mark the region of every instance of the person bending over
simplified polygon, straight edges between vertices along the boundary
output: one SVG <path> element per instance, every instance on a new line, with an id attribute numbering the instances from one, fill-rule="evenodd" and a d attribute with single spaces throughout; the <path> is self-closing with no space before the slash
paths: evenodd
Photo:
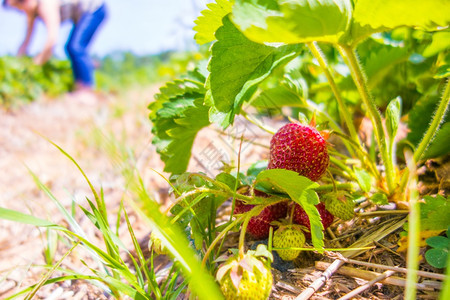
<path id="1" fill-rule="evenodd" d="M 104 0 L 4 0 L 4 5 L 12 7 L 24 12 L 27 17 L 27 26 L 25 38 L 18 51 L 19 56 L 26 55 L 29 44 L 35 25 L 36 18 L 41 18 L 47 29 L 47 37 L 42 51 L 34 57 L 35 64 L 43 64 L 51 57 L 53 50 L 58 38 L 60 24 L 65 21 L 69 20 L 73 22 L 73 27 L 67 41 L 65 48 L 67 54 L 71 62 L 75 83 L 76 90 L 90 90 L 94 83 L 94 69 L 93 62 L 88 53 L 88 47 L 95 33 L 104 19 L 105 19 L 106 11 Z"/>

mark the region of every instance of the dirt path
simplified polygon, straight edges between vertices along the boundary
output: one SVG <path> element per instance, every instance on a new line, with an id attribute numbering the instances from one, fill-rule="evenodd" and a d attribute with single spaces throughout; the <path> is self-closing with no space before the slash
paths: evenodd
<path id="1" fill-rule="evenodd" d="M 72 162 L 44 138 L 51 140 L 73 156 L 97 188 L 103 187 L 108 208 L 111 212 L 117 211 L 124 187 L 122 176 L 114 166 L 105 151 L 105 140 L 115 140 L 129 147 L 139 159 L 138 165 L 150 165 L 155 168 L 160 168 L 159 158 L 155 155 L 149 155 L 155 151 L 150 143 L 150 123 L 147 118 L 147 105 L 157 90 L 157 86 L 115 96 L 109 95 L 95 98 L 91 95 L 67 95 L 54 100 L 42 99 L 13 111 L 0 111 L 0 207 L 18 210 L 61 224 L 63 218 L 47 195 L 38 189 L 28 169 L 35 173 L 44 184 L 49 187 L 54 195 L 66 208 L 70 208 L 73 198 L 78 203 L 83 203 L 85 197 L 92 197 L 87 184 Z M 42 235 L 46 232 L 31 226 L 0 220 L 0 298 L 36 282 L 43 269 L 31 268 L 31 265 L 44 264 L 42 249 L 47 245 Z M 75 295 L 77 291 L 73 290 L 71 295 L 67 294 L 53 295 L 55 299 L 66 299 Z M 79 289 L 79 296 L 87 295 L 87 287 Z M 40 297 L 49 296 L 48 291 L 43 290 Z M 54 257 L 59 258 L 64 248 Z M 139 232 L 139 224 L 135 230 Z M 132 221 L 137 218 L 132 215 Z M 88 221 L 81 219 L 81 223 Z"/>

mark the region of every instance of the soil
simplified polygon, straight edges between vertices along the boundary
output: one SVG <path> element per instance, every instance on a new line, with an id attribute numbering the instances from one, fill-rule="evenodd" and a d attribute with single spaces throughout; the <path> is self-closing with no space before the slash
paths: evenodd
<path id="1" fill-rule="evenodd" d="M 73 162 L 51 143 L 55 143 L 70 155 L 80 166 L 97 190 L 103 189 L 109 216 L 114 216 L 118 212 L 120 203 L 124 197 L 126 184 L 113 156 L 122 150 L 116 146 L 121 145 L 129 149 L 135 159 L 135 166 L 152 195 L 164 208 L 169 202 L 168 183 L 152 169 L 169 176 L 162 171 L 164 166 L 151 143 L 151 125 L 148 119 L 147 106 L 160 86 L 156 85 L 148 88 L 141 88 L 114 95 L 104 94 L 68 94 L 56 99 L 41 98 L 30 104 L 7 111 L 0 111 L 0 167 L 0 207 L 17 210 L 67 226 L 63 216 L 49 196 L 40 189 L 33 178 L 32 173 L 44 184 L 66 209 L 70 210 L 73 203 L 86 206 L 86 198 L 92 199 L 92 194 L 86 181 Z M 0 219 L 0 298 L 5 298 L 39 281 L 45 271 L 41 266 L 46 264 L 43 251 L 47 246 L 46 230 Z M 235 128 L 223 137 L 213 128 L 202 130 L 194 145 L 190 170 L 202 171 L 210 175 L 216 175 L 223 163 L 236 164 L 240 140 L 229 136 L 240 137 L 243 133 L 248 140 L 243 142 L 240 153 L 243 169 L 260 158 L 267 158 L 269 136 L 257 127 L 241 119 L 237 119 Z M 286 264 L 276 260 L 274 267 L 274 285 L 271 299 L 295 299 L 310 283 L 319 278 L 322 272 L 314 266 L 316 261 L 331 262 L 337 258 L 335 253 L 318 254 L 305 251 L 294 263 Z M 404 214 L 370 219 L 358 218 L 350 222 L 335 222 L 326 236 L 328 247 L 348 247 L 371 228 L 377 229 L 387 222 L 400 222 Z M 73 280 L 42 287 L 36 295 L 36 299 L 105 299 L 109 296 L 98 287 L 81 280 Z M 379 240 L 376 248 L 362 253 L 353 259 L 390 266 L 405 266 L 404 253 L 396 252 L 400 229 Z M 334 274 L 324 287 L 315 293 L 311 299 L 336 299 L 368 281 L 351 275 Z M 403 287 L 378 283 L 356 297 L 362 299 L 403 299 Z M 141 241 L 144 249 L 150 230 L 124 202 L 136 235 Z M 88 272 L 87 266 L 81 263 L 80 258 L 90 261 L 82 251 L 69 255 L 63 262 L 61 266 L 82 272 Z M 100 245 L 102 241 L 84 214 L 76 213 L 76 218 L 92 242 Z M 445 176 L 441 172 L 448 172 L 448 161 L 438 161 L 422 170 L 422 177 L 431 171 L 431 176 Z M 433 287 L 419 291 L 418 298 L 437 299 L 437 291 Z M 124 223 L 119 228 L 119 234 L 126 246 L 133 249 Z M 52 261 L 60 259 L 70 248 L 59 242 Z M 224 246 L 230 248 L 237 247 L 237 236 L 231 233 Z M 423 270 L 442 274 L 422 261 L 421 266 Z M 372 268 L 347 264 L 351 268 L 385 272 Z M 266 120 L 265 125 L 276 126 L 277 119 Z M 430 182 L 428 191 L 439 192 Z M 254 247 L 254 241 L 248 240 L 248 247 Z M 162 268 L 168 259 L 160 259 Z M 228 207 L 224 206 L 222 213 L 226 215 Z"/>

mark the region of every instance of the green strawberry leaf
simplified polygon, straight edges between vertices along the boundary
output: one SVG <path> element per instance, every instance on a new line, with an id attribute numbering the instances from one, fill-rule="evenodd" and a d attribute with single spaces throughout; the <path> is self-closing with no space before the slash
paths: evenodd
<path id="1" fill-rule="evenodd" d="M 236 188 L 236 184 L 237 178 L 232 175 L 228 173 L 222 172 L 217 175 L 215 179 L 219 182 L 223 183 L 228 186 L 231 190 L 234 190 Z"/>
<path id="2" fill-rule="evenodd" d="M 385 205 L 389 203 L 387 196 L 385 193 L 377 193 L 373 194 L 370 200 L 371 200 L 371 202 L 377 205 Z"/>
<path id="3" fill-rule="evenodd" d="M 268 161 L 266 160 L 261 160 L 252 164 L 247 170 L 247 176 L 255 176 L 255 177 L 262 171 L 266 169 L 267 169 L 268 163 Z"/>
<path id="4" fill-rule="evenodd" d="M 425 57 L 430 57 L 438 54 L 439 53 L 447 50 L 450 49 L 450 31 L 446 30 L 446 31 L 439 32 L 435 32 L 432 37 L 432 42 L 425 49 L 422 54 Z"/>
<path id="5" fill-rule="evenodd" d="M 434 267 L 439 268 L 443 268 L 446 266 L 448 254 L 450 250 L 450 240 L 448 237 L 450 237 L 450 224 L 446 231 L 447 237 L 442 236 L 436 236 L 428 238 L 426 242 L 429 246 L 433 248 L 426 251 L 425 256 L 428 263 Z"/>
<path id="6" fill-rule="evenodd" d="M 447 0 L 426 0 L 428 1 L 419 0 L 358 0 L 355 5 L 353 15 L 354 23 L 362 27 L 367 25 L 379 31 L 383 31 L 389 29 L 393 29 L 401 26 L 418 27 L 428 30 L 434 30 L 440 27 L 447 27 L 450 23 L 450 6 Z"/>
<path id="7" fill-rule="evenodd" d="M 425 196 L 424 199 L 425 201 L 420 203 L 421 219 L 421 230 L 446 230 L 450 224 L 450 198 L 447 199 L 440 195 L 435 196 L 437 197 Z"/>
<path id="8" fill-rule="evenodd" d="M 294 93 L 286 87 L 282 85 L 276 87 L 265 90 L 252 99 L 251 104 L 252 106 L 262 108 L 280 108 L 284 106 L 288 106 L 292 107 L 299 106 L 303 103 L 302 102 L 298 94 Z"/>
<path id="9" fill-rule="evenodd" d="M 425 253 L 425 257 L 428 263 L 432 266 L 436 268 L 443 268 L 446 266 L 449 249 L 443 249 L 441 248 L 437 249 L 433 248 L 435 249 L 430 249 Z"/>
<path id="10" fill-rule="evenodd" d="M 440 236 L 435 236 L 427 239 L 426 238 L 426 242 L 430 247 L 437 248 L 443 248 L 441 249 L 449 248 L 450 244 L 450 239 L 446 238 L 448 237 Z"/>
<path id="11" fill-rule="evenodd" d="M 312 189 L 308 189 L 303 193 L 302 193 L 301 197 L 297 199 L 292 199 L 296 202 L 301 205 L 307 214 L 310 222 L 312 243 L 319 253 L 322 252 L 322 248 L 324 247 L 324 240 L 323 242 L 324 237 L 323 230 L 324 230 L 323 225 L 321 221 L 320 215 L 315 205 L 319 204 L 320 200 L 316 192 Z"/>
<path id="12" fill-rule="evenodd" d="M 407 60 L 409 56 L 408 50 L 404 47 L 384 44 L 374 39 L 368 39 L 359 45 L 358 46 L 358 53 L 361 57 L 368 80 L 369 87 L 376 87 L 383 79 L 391 74 L 392 69 L 396 67 L 396 65 Z"/>
<path id="13" fill-rule="evenodd" d="M 271 169 L 260 172 L 254 183 L 258 190 L 268 191 L 274 193 L 280 193 L 289 195 L 290 198 L 303 207 L 309 218 L 311 226 L 311 234 L 314 247 L 319 251 L 324 247 L 323 237 L 323 226 L 320 219 L 320 215 L 315 206 L 320 202 L 318 195 L 313 189 L 320 185 L 303 176 L 301 176 L 296 172 L 290 170 L 280 169 Z"/>
<path id="14" fill-rule="evenodd" d="M 368 172 L 360 168 L 355 167 L 353 168 L 359 187 L 365 192 L 369 192 L 371 188 L 371 186 L 372 178 Z"/>
<path id="15" fill-rule="evenodd" d="M 427 129 L 438 104 L 439 99 L 436 97 L 425 97 L 418 102 L 417 102 L 409 114 L 408 123 L 408 127 L 410 130 L 407 136 L 407 140 L 416 146 L 419 144 L 426 130 Z M 450 134 L 450 114 L 447 114 L 444 119 L 444 122 L 439 129 L 422 157 L 425 159 L 428 158 L 441 156 L 450 153 L 450 149 L 447 144 Z"/>
<path id="16" fill-rule="evenodd" d="M 433 77 L 437 79 L 447 78 L 445 77 L 450 77 L 450 64 L 445 64 L 441 66 L 437 69 L 435 76 Z"/>
<path id="17" fill-rule="evenodd" d="M 197 32 L 194 37 L 197 43 L 201 45 L 211 42 L 215 40 L 215 33 L 218 28 L 222 26 L 222 21 L 223 17 L 230 13 L 232 9 L 232 2 L 227 0 L 216 0 L 216 3 L 207 4 L 208 9 L 201 11 L 201 15 L 193 22 L 197 25 L 192 29 Z"/>
<path id="18" fill-rule="evenodd" d="M 154 135 L 152 142 L 156 147 L 157 151 L 160 155 L 161 159 L 165 164 L 164 171 L 174 174 L 180 174 L 186 170 L 190 159 L 192 146 L 198 131 L 210 124 L 208 117 L 209 108 L 203 104 L 203 100 L 205 92 L 203 85 L 205 79 L 198 73 L 191 73 L 189 78 L 168 83 L 168 84 L 160 89 L 160 93 L 155 96 L 156 101 L 149 105 L 150 113 L 150 119 L 153 124 L 152 132 Z"/>
<path id="19" fill-rule="evenodd" d="M 327 0 L 290 1 L 284 0 L 236 0 L 232 14 L 232 20 L 250 40 L 260 43 L 272 43 L 295 44 L 316 41 L 335 43 L 346 31 L 350 25 L 352 9 L 351 0 L 343 0 L 339 1 Z"/>
<path id="20" fill-rule="evenodd" d="M 212 49 L 212 56 L 208 68 L 210 72 L 208 83 L 211 95 L 207 95 L 208 101 L 214 105 L 210 113 L 210 120 L 220 125 L 225 128 L 233 122 L 235 114 L 239 113 L 240 108 L 244 101 L 248 100 L 255 91 L 258 84 L 269 76 L 274 69 L 280 65 L 292 59 L 298 54 L 299 46 L 290 46 L 272 47 L 259 44 L 248 40 L 226 17 L 222 20 L 224 25 L 217 30 L 216 36 L 218 41 L 213 44 Z"/>
<path id="21" fill-rule="evenodd" d="M 434 158 L 446 155 L 446 154 L 450 153 L 450 150 L 448 146 L 448 142 L 450 139 L 450 122 L 443 123 L 435 134 L 431 144 L 428 147 L 422 157 L 424 159 Z"/>

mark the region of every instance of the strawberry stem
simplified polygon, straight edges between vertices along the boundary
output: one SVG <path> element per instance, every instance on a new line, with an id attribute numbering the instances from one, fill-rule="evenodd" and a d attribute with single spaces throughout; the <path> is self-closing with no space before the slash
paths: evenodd
<path id="1" fill-rule="evenodd" d="M 450 99 L 450 78 L 447 82 L 442 98 L 431 123 L 427 131 L 414 153 L 413 159 L 416 163 L 421 159 L 423 154 L 427 148 L 430 144 L 439 128 L 439 124 L 440 125 L 444 119 L 445 113 L 448 108 Z"/>
<path id="2" fill-rule="evenodd" d="M 238 158 L 237 158 L 238 160 L 236 176 L 236 180 L 235 185 L 233 190 L 232 207 L 229 220 L 231 222 L 233 215 L 235 207 L 236 202 L 237 190 L 237 189 L 239 185 L 239 181 L 240 165 L 240 157 L 242 146 L 244 136 L 242 134 L 239 147 Z"/>
<path id="3" fill-rule="evenodd" d="M 337 192 L 337 188 L 336 183 L 334 179 L 333 175 L 328 169 L 327 172 L 331 180 L 333 187 L 333 192 L 337 193 L 335 192 Z"/>
<path id="4" fill-rule="evenodd" d="M 241 259 L 243 258 L 245 253 L 244 250 L 244 246 L 246 231 L 248 224 L 252 216 L 252 214 L 246 214 L 241 230 L 239 238 L 239 243 L 238 247 L 239 251 L 239 255 Z"/>
<path id="5" fill-rule="evenodd" d="M 349 131 L 351 138 L 355 142 L 359 145 L 361 144 L 356 130 L 354 126 L 353 120 L 351 115 L 347 108 L 347 107 L 342 98 L 333 77 L 329 66 L 320 48 L 316 42 L 311 42 L 306 44 L 307 45 L 323 70 L 326 77 L 329 83 L 331 89 L 338 103 L 339 107 L 339 111 L 345 122 Z"/>
<path id="6" fill-rule="evenodd" d="M 382 126 L 382 122 L 381 115 L 374 102 L 369 92 L 368 87 L 367 80 L 365 76 L 360 62 L 354 50 L 347 46 L 340 45 L 338 48 L 344 60 L 349 67 L 351 75 L 360 95 L 362 100 L 366 107 L 368 115 L 372 123 L 377 141 L 385 168 L 387 185 L 389 193 L 392 194 L 396 188 L 394 167 L 392 162 L 389 158 L 388 150 L 386 142 L 386 136 Z"/>
<path id="7" fill-rule="evenodd" d="M 293 220 L 295 209 L 295 203 L 293 203 L 290 207 L 291 211 L 290 209 L 289 220 L 289 225 L 292 225 L 293 224 Z"/>
<path id="8" fill-rule="evenodd" d="M 210 245 L 205 253 L 205 254 L 202 261 L 202 266 L 204 267 L 206 264 L 206 262 L 210 254 L 216 245 L 231 229 L 242 221 L 242 220 L 247 216 L 243 215 L 241 216 L 232 222 L 225 228 L 219 234 Z"/>
<path id="9" fill-rule="evenodd" d="M 353 189 L 353 185 L 350 183 L 335 183 L 331 185 L 329 184 L 325 184 L 318 187 L 314 189 L 317 192 L 323 192 L 335 190 L 334 189 L 335 186 L 337 190 L 351 190 Z"/>
<path id="10" fill-rule="evenodd" d="M 424 152 L 430 144 L 444 119 L 447 110 L 449 106 L 450 98 L 450 80 L 448 80 L 440 102 L 433 117 L 432 121 L 424 136 L 416 149 L 413 155 L 413 160 L 416 162 L 420 161 Z M 407 183 L 408 178 L 410 170 L 406 168 L 401 179 L 400 189 L 403 190 Z"/>

